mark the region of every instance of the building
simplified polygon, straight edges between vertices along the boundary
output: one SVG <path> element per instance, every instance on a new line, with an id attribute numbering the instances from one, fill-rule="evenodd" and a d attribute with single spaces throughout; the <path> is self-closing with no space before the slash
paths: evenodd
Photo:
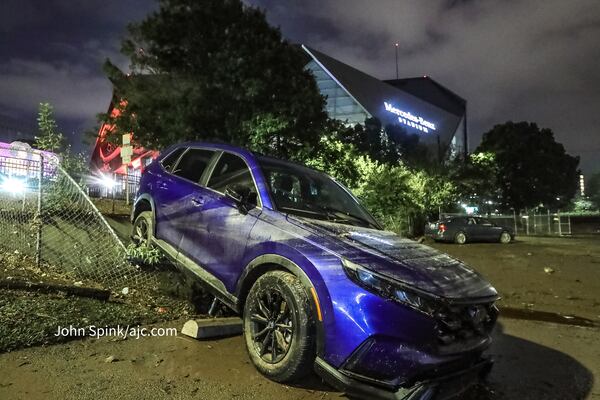
<path id="1" fill-rule="evenodd" d="M 100 128 L 90 160 L 91 169 L 97 173 L 112 173 L 120 175 L 124 175 L 127 171 L 127 167 L 123 163 L 121 156 L 121 146 L 111 141 L 107 140 L 107 137 L 113 127 L 109 124 L 103 123 Z M 129 172 L 135 179 L 139 179 L 144 167 L 160 154 L 156 151 L 146 149 L 142 147 L 134 147 Z M 114 117 L 119 116 L 119 109 L 114 107 L 114 102 L 111 102 L 108 112 Z"/>
<path id="2" fill-rule="evenodd" d="M 302 45 L 301 49 L 306 55 L 306 68 L 312 72 L 320 91 L 326 98 L 326 111 L 330 117 L 352 125 L 364 123 L 367 118 L 376 118 L 384 125 L 397 124 L 405 128 L 407 133 L 419 135 L 419 142 L 427 146 L 431 154 L 436 154 L 439 160 L 459 154 L 467 155 L 468 147 L 466 101 L 451 91 L 429 77 L 412 78 L 382 81 L 314 49 Z M 96 170 L 120 174 L 125 174 L 125 169 L 120 156 L 120 147 L 106 140 L 107 134 L 112 127 L 104 123 L 100 129 L 91 160 L 92 167 Z M 132 173 L 137 176 L 148 162 L 157 157 L 158 153 L 141 148 L 135 148 L 132 158 Z M 109 112 L 117 112 L 111 105 Z"/>
<path id="3" fill-rule="evenodd" d="M 315 76 L 319 90 L 327 99 L 327 111 L 330 117 L 352 124 L 363 124 L 366 118 L 378 118 L 383 125 L 398 124 L 405 128 L 408 133 L 419 135 L 420 141 L 439 154 L 446 156 L 453 154 L 467 154 L 468 148 L 466 101 L 451 91 L 429 77 L 412 78 L 382 81 L 314 49 L 302 45 L 302 49 L 307 55 L 307 67 Z"/>

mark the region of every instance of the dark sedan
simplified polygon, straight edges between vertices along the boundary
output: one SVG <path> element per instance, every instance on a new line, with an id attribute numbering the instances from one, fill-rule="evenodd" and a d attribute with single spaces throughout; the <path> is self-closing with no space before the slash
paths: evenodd
<path id="1" fill-rule="evenodd" d="M 504 244 L 509 243 L 514 240 L 515 234 L 512 228 L 495 224 L 486 218 L 469 216 L 467 217 L 462 216 L 460 217 L 448 217 L 434 223 L 427 224 L 425 228 L 426 236 L 430 237 L 437 241 L 453 242 L 459 244 L 464 244 L 468 242 L 484 241 L 499 242 Z"/>

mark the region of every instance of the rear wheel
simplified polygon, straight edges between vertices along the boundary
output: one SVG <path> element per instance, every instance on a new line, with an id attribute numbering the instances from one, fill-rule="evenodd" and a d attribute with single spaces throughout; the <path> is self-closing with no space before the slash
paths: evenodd
<path id="1" fill-rule="evenodd" d="M 254 365 L 262 374 L 275 381 L 284 382 L 297 380 L 311 372 L 315 356 L 315 341 L 312 312 L 309 298 L 306 290 L 297 277 L 287 272 L 281 271 L 271 271 L 261 276 L 252 287 L 247 297 L 244 309 L 244 336 L 249 355 Z"/>
<path id="2" fill-rule="evenodd" d="M 455 235 L 454 241 L 458 244 L 465 244 L 467 240 L 466 236 L 464 232 L 459 232 Z"/>
<path id="3" fill-rule="evenodd" d="M 509 233 L 505 231 L 501 233 L 499 241 L 503 244 L 507 244 L 511 242 L 512 239 L 510 233 Z"/>

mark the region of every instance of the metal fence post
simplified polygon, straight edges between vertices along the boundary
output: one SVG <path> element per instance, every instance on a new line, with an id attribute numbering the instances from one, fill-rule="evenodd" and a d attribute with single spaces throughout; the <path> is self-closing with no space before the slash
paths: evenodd
<path id="1" fill-rule="evenodd" d="M 549 208 L 547 211 L 547 216 L 548 230 L 548 234 L 550 235 L 552 234 L 551 223 L 551 218 Z"/>
<path id="2" fill-rule="evenodd" d="M 129 205 L 130 203 L 130 199 L 129 180 L 129 166 L 128 163 L 125 167 L 126 172 L 125 191 L 126 201 L 126 205 Z"/>
<path id="3" fill-rule="evenodd" d="M 561 218 L 559 210 L 557 213 L 558 225 L 558 235 L 561 236 L 562 236 L 562 223 Z"/>
<path id="4" fill-rule="evenodd" d="M 515 234 L 519 233 L 517 231 L 517 222 L 516 211 L 517 210 L 513 209 L 513 218 L 514 228 L 514 232 Z"/>
<path id="5" fill-rule="evenodd" d="M 39 267 L 41 263 L 41 253 L 42 227 L 43 223 L 42 214 L 42 191 L 43 173 L 44 167 L 43 156 L 41 152 L 39 154 L 39 160 L 38 183 L 37 214 L 37 222 L 36 245 L 36 265 Z"/>

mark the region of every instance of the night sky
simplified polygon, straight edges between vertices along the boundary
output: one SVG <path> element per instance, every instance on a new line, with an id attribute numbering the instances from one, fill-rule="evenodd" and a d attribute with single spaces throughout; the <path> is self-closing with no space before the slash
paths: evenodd
<path id="1" fill-rule="evenodd" d="M 288 40 L 309 45 L 381 79 L 395 78 L 394 43 L 400 43 L 399 77 L 430 76 L 468 100 L 470 148 L 474 149 L 483 133 L 498 122 L 527 120 L 552 129 L 571 154 L 582 156 L 581 168 L 588 174 L 600 169 L 600 0 L 427 0 L 248 0 L 247 3 L 266 9 L 269 21 L 280 28 Z M 128 61 L 119 55 L 120 39 L 124 33 L 127 22 L 140 19 L 157 6 L 153 0 L 116 1 L 112 0 L 1 0 L 0 8 L 0 113 L 34 123 L 37 104 L 42 100 L 54 104 L 62 131 L 75 137 L 95 125 L 95 115 L 106 110 L 111 96 L 111 87 L 101 70 L 102 61 L 108 56 L 125 70 Z"/>

